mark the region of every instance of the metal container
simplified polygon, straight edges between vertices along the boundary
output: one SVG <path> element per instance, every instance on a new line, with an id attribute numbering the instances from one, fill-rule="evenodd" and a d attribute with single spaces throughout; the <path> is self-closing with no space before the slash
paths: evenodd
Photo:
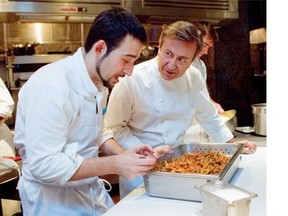
<path id="1" fill-rule="evenodd" d="M 255 133 L 259 135 L 266 136 L 266 103 L 261 103 L 257 104 L 253 104 L 252 107 L 252 111 L 254 119 L 254 127 Z"/>
<path id="2" fill-rule="evenodd" d="M 230 184 L 225 183 L 221 181 L 212 182 L 201 186 L 200 187 L 196 186 L 196 188 L 200 190 L 201 196 L 202 206 L 203 212 L 203 216 L 249 216 L 249 210 L 251 199 L 257 196 L 256 194 Z"/>
<path id="3" fill-rule="evenodd" d="M 239 155 L 244 147 L 243 144 L 219 143 L 209 143 L 207 144 L 184 144 L 177 146 L 174 150 L 172 154 L 167 154 L 163 156 L 158 159 L 160 163 L 164 161 L 171 161 L 173 157 L 178 157 L 182 155 L 187 152 L 219 152 L 231 157 L 227 164 L 219 174 L 215 175 L 189 174 L 176 173 L 162 172 L 152 172 L 148 174 L 144 175 L 144 182 L 146 193 L 150 196 L 177 199 L 183 200 L 200 201 L 201 199 L 200 192 L 194 186 L 204 184 L 213 180 L 221 180 L 228 183 L 236 171 L 239 165 L 240 157 Z"/>
<path id="4" fill-rule="evenodd" d="M 232 109 L 232 110 L 225 111 L 224 113 L 220 115 L 222 119 L 222 120 L 232 133 L 234 132 L 237 126 L 237 121 L 236 110 Z"/>

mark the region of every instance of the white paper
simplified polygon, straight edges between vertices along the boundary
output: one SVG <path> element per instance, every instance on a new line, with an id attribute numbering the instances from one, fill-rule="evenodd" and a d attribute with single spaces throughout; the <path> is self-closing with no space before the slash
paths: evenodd
<path id="1" fill-rule="evenodd" d="M 232 189 L 223 189 L 221 190 L 220 190 L 212 192 L 214 195 L 218 195 L 217 196 L 230 202 L 232 202 L 246 198 L 249 198 L 250 196 L 250 195 L 244 192 L 238 190 Z"/>

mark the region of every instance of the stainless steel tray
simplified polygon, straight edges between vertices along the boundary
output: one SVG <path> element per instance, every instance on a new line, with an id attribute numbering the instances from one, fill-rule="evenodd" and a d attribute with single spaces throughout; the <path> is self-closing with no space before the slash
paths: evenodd
<path id="1" fill-rule="evenodd" d="M 229 182 L 239 166 L 240 156 L 239 156 L 241 152 L 244 147 L 243 144 L 219 143 L 208 143 L 206 144 L 182 144 L 176 147 L 175 148 L 172 154 L 167 154 L 159 158 L 159 162 L 170 161 L 174 157 L 178 157 L 182 155 L 187 152 L 219 152 L 231 157 L 227 164 L 219 174 L 215 175 L 189 174 L 176 173 L 162 172 L 152 172 L 148 174 L 144 175 L 144 182 L 146 193 L 150 196 L 184 200 L 199 201 L 201 200 L 201 196 L 199 191 L 194 187 L 204 184 L 213 180 L 221 180 L 225 182 Z"/>

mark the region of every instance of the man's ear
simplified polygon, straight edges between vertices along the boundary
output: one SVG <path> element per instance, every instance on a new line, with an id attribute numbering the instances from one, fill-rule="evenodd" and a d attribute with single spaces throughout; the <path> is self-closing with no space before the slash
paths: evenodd
<path id="1" fill-rule="evenodd" d="M 104 40 L 100 40 L 98 41 L 94 44 L 94 48 L 96 57 L 102 58 L 100 57 L 104 56 L 107 51 L 107 47 L 105 42 Z"/>

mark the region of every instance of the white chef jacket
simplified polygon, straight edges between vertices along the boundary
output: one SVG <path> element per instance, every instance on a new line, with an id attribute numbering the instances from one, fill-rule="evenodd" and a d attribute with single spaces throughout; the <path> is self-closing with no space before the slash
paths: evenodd
<path id="1" fill-rule="evenodd" d="M 207 69 L 205 63 L 202 61 L 204 60 L 202 60 L 198 58 L 199 59 L 195 59 L 191 65 L 196 68 L 200 71 L 202 76 L 205 81 L 207 80 Z"/>
<path id="2" fill-rule="evenodd" d="M 106 140 L 112 137 L 112 133 L 102 127 L 102 119 L 105 112 L 108 90 L 102 85 L 95 87 L 88 74 L 84 61 L 81 47 L 74 55 L 47 65 L 35 72 L 20 90 L 18 103 L 14 142 L 23 161 L 22 174 L 18 185 L 25 216 L 26 215 L 100 215 L 113 205 L 113 201 L 103 187 L 103 182 L 96 177 L 77 181 L 68 181 L 82 163 L 83 159 L 97 156 L 99 146 Z"/>
<path id="3" fill-rule="evenodd" d="M 114 135 L 118 142 L 126 148 L 134 147 L 137 144 L 147 143 L 155 147 L 159 145 L 167 145 L 174 146 L 182 143 L 184 134 L 191 124 L 195 116 L 201 125 L 207 132 L 213 141 L 218 142 L 225 142 L 233 138 L 233 136 L 227 127 L 222 122 L 215 108 L 211 102 L 205 88 L 205 83 L 201 77 L 198 70 L 194 70 L 194 74 L 186 73 L 181 77 L 172 81 L 167 81 L 162 78 L 158 70 L 156 57 L 155 58 L 135 66 L 133 73 L 130 77 L 124 77 L 114 88 L 111 93 L 107 110 L 107 114 L 105 117 L 105 126 L 113 130 Z"/>
<path id="4" fill-rule="evenodd" d="M 194 119 L 191 126 L 186 132 L 184 136 L 184 142 L 208 142 L 210 141 L 208 136 L 206 133 L 196 120 L 197 119 Z M 200 73 L 205 83 L 207 79 L 207 69 L 205 63 L 199 58 L 198 58 L 194 60 L 190 66 L 187 71 L 193 74 L 194 72 L 195 74 L 194 70 L 199 70 Z M 208 89 L 207 90 L 207 94 L 209 94 Z"/>
<path id="5" fill-rule="evenodd" d="M 199 124 L 196 119 L 194 119 L 190 128 L 187 130 L 186 131 L 184 138 L 184 142 L 210 142 L 209 138 L 207 134 Z M 205 63 L 199 58 L 198 58 L 194 60 L 187 71 L 188 71 L 193 74 L 194 72 L 194 70 L 199 70 L 204 81 L 206 84 L 207 76 L 207 69 Z M 207 94 L 209 95 L 208 88 L 207 90 Z"/>
<path id="6" fill-rule="evenodd" d="M 12 153 L 6 156 L 15 156 L 15 149 L 13 143 L 13 136 L 9 128 L 5 123 L 6 120 L 11 117 L 14 109 L 14 102 L 12 97 L 5 84 L 1 78 L 0 79 L 0 116 L 4 118 L 0 122 L 0 140 L 4 143 L 9 145 L 5 145 L 5 152 L 9 152 Z M 5 155 L 3 154 L 0 153 L 1 155 Z"/>
<path id="7" fill-rule="evenodd" d="M 154 147 L 161 145 L 166 145 L 175 146 L 183 143 L 183 139 L 185 132 L 191 125 L 194 117 L 207 132 L 211 139 L 217 142 L 225 142 L 233 138 L 232 134 L 226 126 L 222 122 L 214 106 L 211 102 L 207 93 L 206 84 L 197 69 L 192 73 L 187 72 L 181 77 L 171 81 L 167 81 L 162 78 L 158 70 L 157 57 L 137 65 L 134 67 L 133 74 L 129 77 L 124 77 L 113 89 L 110 96 L 105 119 L 105 126 L 113 130 L 115 139 L 125 148 L 130 148 L 138 144 L 144 143 L 149 144 Z M 120 192 L 122 197 L 143 182 L 142 177 L 129 181 L 120 177 Z"/>

